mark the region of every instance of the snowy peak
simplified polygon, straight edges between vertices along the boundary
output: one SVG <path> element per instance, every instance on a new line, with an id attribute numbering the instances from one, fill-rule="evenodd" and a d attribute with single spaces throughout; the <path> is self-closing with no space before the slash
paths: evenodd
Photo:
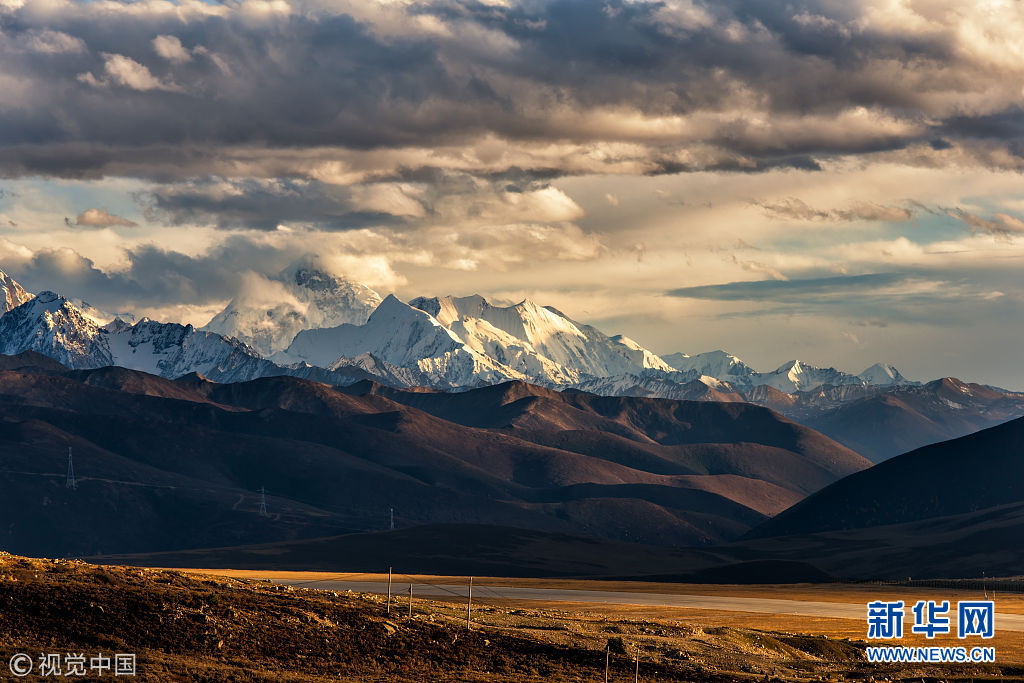
<path id="1" fill-rule="evenodd" d="M 668 355 L 663 358 L 675 369 L 682 372 L 696 372 L 701 375 L 740 386 L 753 386 L 752 378 L 757 374 L 752 367 L 748 365 L 737 357 L 721 350 L 716 350 L 691 356 L 686 354 L 678 353 Z"/>
<path id="2" fill-rule="evenodd" d="M 595 328 L 576 322 L 552 307 L 540 306 L 529 298 L 510 306 L 494 306 L 479 294 L 465 297 L 419 297 L 409 304 L 431 315 L 441 324 L 452 330 L 471 348 L 541 384 L 561 386 L 574 384 L 588 377 L 606 377 L 653 369 L 672 373 L 674 369 L 653 353 L 626 337 L 608 337 Z"/>
<path id="3" fill-rule="evenodd" d="M 858 376 L 870 385 L 883 386 L 907 385 L 918 384 L 907 379 L 893 366 L 888 364 L 876 363 L 859 374 Z"/>
<path id="4" fill-rule="evenodd" d="M 274 365 L 262 359 L 254 350 L 243 343 L 212 332 L 198 331 L 191 325 L 157 322 L 144 318 L 132 326 L 119 319 L 106 326 L 109 348 L 117 365 L 147 372 L 169 378 L 176 378 L 193 372 L 197 372 L 215 381 L 243 381 L 252 379 L 274 371 Z"/>
<path id="5" fill-rule="evenodd" d="M 45 291 L 0 317 L 0 353 L 11 355 L 30 350 L 42 353 L 73 369 L 90 369 L 114 365 L 172 378 L 197 371 L 217 381 L 237 381 L 251 379 L 273 371 L 275 367 L 242 343 L 208 332 L 198 332 L 192 326 L 157 322 L 144 318 L 133 326 L 118 318 L 102 327 L 66 298 L 50 291 Z"/>
<path id="6" fill-rule="evenodd" d="M 343 323 L 362 324 L 381 301 L 379 294 L 362 284 L 332 275 L 307 263 L 299 263 L 268 280 L 257 276 L 251 277 L 242 294 L 233 300 L 202 329 L 238 339 L 248 344 L 266 356 L 286 348 L 301 330 L 333 327 Z"/>
<path id="7" fill-rule="evenodd" d="M 651 369 L 666 372 L 672 372 L 676 369 L 663 359 L 640 345 L 633 340 L 623 335 L 616 335 L 609 338 L 612 348 L 619 352 L 630 364 L 636 365 L 645 370 Z"/>
<path id="8" fill-rule="evenodd" d="M 45 291 L 5 313 L 0 319 L 0 353 L 12 355 L 29 350 L 44 354 L 73 369 L 99 367 L 115 364 L 107 342 L 106 333 L 65 298 L 51 291 Z"/>
<path id="9" fill-rule="evenodd" d="M 3 271 L 0 271 L 0 293 L 3 297 L 3 309 L 0 313 L 1 315 L 29 301 L 33 298 L 20 284 Z"/>
<path id="10" fill-rule="evenodd" d="M 850 384 L 863 384 L 863 380 L 856 376 L 831 368 L 819 368 L 808 365 L 798 360 L 792 360 L 783 364 L 773 372 L 757 376 L 754 384 L 764 384 L 770 386 L 786 393 L 810 390 L 818 387 L 824 384 L 836 386 Z"/>
<path id="11" fill-rule="evenodd" d="M 759 387 L 770 387 L 787 394 L 816 389 L 824 385 L 837 386 L 884 386 L 917 384 L 905 378 L 893 366 L 876 364 L 859 375 L 855 375 L 832 368 L 820 368 L 796 359 L 788 361 L 771 372 L 758 372 L 737 357 L 721 350 L 692 355 L 680 353 L 667 355 L 663 358 L 676 369 L 683 372 L 697 371 L 704 376 L 726 382 L 742 391 L 749 391 Z"/>
<path id="12" fill-rule="evenodd" d="M 384 362 L 399 367 L 427 358 L 442 356 L 460 349 L 463 345 L 461 340 L 429 314 L 402 302 L 392 295 L 388 295 L 370 316 L 364 325 L 343 324 L 332 328 L 306 330 L 298 334 L 286 352 L 289 357 L 322 367 L 328 367 L 341 358 L 353 358 L 367 353 Z"/>
<path id="13" fill-rule="evenodd" d="M 428 298 L 424 297 L 418 297 L 412 300 L 409 305 L 427 313 L 436 319 L 441 325 L 448 327 L 465 318 L 483 318 L 483 312 L 491 306 L 482 296 L 475 294 L 467 297 L 455 297 L 449 296 Z"/>

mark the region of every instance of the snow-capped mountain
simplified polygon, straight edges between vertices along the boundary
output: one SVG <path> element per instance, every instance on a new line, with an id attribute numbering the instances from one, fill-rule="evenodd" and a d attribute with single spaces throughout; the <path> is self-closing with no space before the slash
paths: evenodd
<path id="1" fill-rule="evenodd" d="M 572 385 L 592 377 L 606 377 L 650 370 L 673 372 L 673 368 L 658 356 L 623 335 L 609 337 L 595 328 L 573 320 L 553 307 L 543 307 L 529 300 L 507 307 L 493 306 L 480 295 L 464 297 L 416 298 L 409 304 L 429 314 L 440 324 L 454 333 L 470 348 L 538 383 L 557 386 Z"/>
<path id="2" fill-rule="evenodd" d="M 738 358 L 721 350 L 700 353 L 692 356 L 682 353 L 676 353 L 664 356 L 664 360 L 672 367 L 682 372 L 696 372 L 703 376 L 711 377 L 738 387 L 750 387 L 755 385 L 754 378 L 758 373 L 754 369 Z"/>
<path id="3" fill-rule="evenodd" d="M 0 353 L 11 355 L 29 350 L 38 352 L 50 357 L 71 368 L 93 368 L 116 364 L 107 340 L 107 334 L 66 299 L 50 291 L 45 291 L 6 312 L 0 319 Z"/>
<path id="4" fill-rule="evenodd" d="M 372 290 L 302 265 L 282 274 L 285 300 L 255 308 L 235 300 L 204 329 L 146 319 L 130 324 L 118 318 L 104 325 L 106 314 L 48 291 L 34 298 L 9 277 L 0 273 L 0 283 L 10 304 L 21 302 L 0 318 L 0 353 L 36 350 L 76 369 L 116 364 L 172 378 L 196 371 L 218 381 L 235 381 L 269 375 L 294 374 L 344 384 L 361 377 L 373 377 L 388 384 L 452 389 L 519 380 L 556 388 L 573 388 L 606 394 L 719 400 L 788 401 L 785 397 L 822 388 L 914 386 L 891 365 L 876 364 L 858 375 L 793 360 L 770 372 L 759 372 L 737 357 L 720 350 L 693 355 L 677 353 L 662 358 L 624 335 L 608 336 L 591 326 L 575 321 L 558 310 L 526 300 L 511 306 L 494 306 L 481 296 L 418 298 L 407 304 L 389 294 L 364 321 L 365 312 L 378 297 Z M 315 327 L 300 329 L 286 348 L 266 357 L 240 339 L 256 339 L 267 349 L 278 348 L 295 329 L 311 324 Z M 340 318 L 355 319 L 328 327 L 316 327 Z"/>
<path id="5" fill-rule="evenodd" d="M 787 394 L 815 389 L 822 386 L 843 386 L 847 385 L 866 386 L 906 386 L 918 384 L 907 379 L 890 365 L 875 364 L 857 376 L 832 368 L 821 368 L 796 360 L 788 361 L 772 372 L 759 372 L 735 356 L 720 350 L 690 356 L 679 353 L 664 356 L 664 360 L 680 371 L 695 371 L 704 376 L 728 383 L 732 388 L 748 392 L 756 387 L 767 386 Z"/>
<path id="6" fill-rule="evenodd" d="M 45 291 L 0 317 L 0 353 L 14 354 L 31 349 L 44 354 L 75 370 L 115 365 L 172 378 L 193 372 L 198 372 L 218 381 L 239 381 L 275 373 L 279 369 L 242 343 L 213 333 L 198 331 L 189 325 L 156 322 L 145 318 L 133 325 L 118 319 L 102 327 L 67 299 L 53 292 Z"/>
<path id="7" fill-rule="evenodd" d="M 755 385 L 767 385 L 786 393 L 810 390 L 823 385 L 839 386 L 848 384 L 855 385 L 862 385 L 866 383 L 862 378 L 831 368 L 821 368 L 809 365 L 797 360 L 790 360 L 771 373 L 758 373 L 755 378 Z"/>
<path id="8" fill-rule="evenodd" d="M 591 379 L 652 371 L 680 375 L 659 357 L 623 335 L 609 337 L 592 327 L 572 320 L 557 310 L 526 300 L 510 307 L 493 306 L 480 295 L 465 297 L 416 298 L 407 305 L 393 296 L 387 297 L 363 325 L 344 324 L 333 328 L 302 331 L 284 353 L 271 358 L 277 362 L 299 361 L 330 368 L 352 367 L 356 358 L 364 359 L 357 366 L 370 372 L 382 367 L 393 375 L 399 369 L 410 370 L 431 386 L 459 387 L 517 379 L 554 387 L 569 387 Z"/>
<path id="9" fill-rule="evenodd" d="M 23 287 L 4 272 L 0 270 L 0 293 L 3 297 L 3 309 L 0 313 L 0 315 L 32 299 L 32 295 L 27 292 Z"/>
<path id="10" fill-rule="evenodd" d="M 174 323 L 161 323 L 144 318 L 133 325 L 117 320 L 102 328 L 107 334 L 107 342 L 116 365 L 135 369 L 170 378 L 176 378 L 194 371 L 215 381 L 224 382 L 245 381 L 273 373 L 274 367 L 242 342 L 210 332 L 200 331 L 191 326 Z"/>
<path id="11" fill-rule="evenodd" d="M 382 300 L 379 294 L 364 285 L 331 275 L 308 264 L 304 263 L 285 270 L 275 278 L 274 283 L 278 285 L 270 300 L 253 294 L 234 299 L 201 329 L 238 339 L 248 344 L 267 357 L 288 347 L 297 334 L 303 330 L 334 327 L 344 323 L 359 325 L 365 322 Z"/>
<path id="12" fill-rule="evenodd" d="M 461 387 L 527 378 L 467 346 L 457 335 L 432 316 L 389 295 L 371 315 L 364 325 L 343 324 L 332 328 L 306 330 L 298 334 L 285 353 L 285 357 L 332 369 L 351 365 L 351 359 L 369 354 L 377 362 L 414 371 L 427 378 L 436 386 Z"/>
<path id="13" fill-rule="evenodd" d="M 364 325 L 345 324 L 330 328 L 301 331 L 285 352 L 270 357 L 280 364 L 300 362 L 327 368 L 357 367 L 371 373 L 418 377 L 417 382 L 437 387 L 460 387 L 517 379 L 557 388 L 574 388 L 616 395 L 631 394 L 672 398 L 699 394 L 693 387 L 680 388 L 696 379 L 720 397 L 767 386 L 787 394 L 828 386 L 902 385 L 911 383 L 890 366 L 874 366 L 860 376 L 829 368 L 819 368 L 793 359 L 772 372 L 759 372 L 737 357 L 720 350 L 693 355 L 677 353 L 662 358 L 624 335 L 608 336 L 593 327 L 573 320 L 553 307 L 546 307 L 527 300 L 511 306 L 494 306 L 480 295 L 461 297 L 419 297 L 406 304 L 389 295 Z"/>
<path id="14" fill-rule="evenodd" d="M 894 366 L 880 363 L 876 363 L 859 374 L 858 377 L 862 379 L 869 385 L 883 386 L 904 385 L 916 385 L 917 383 L 906 379 Z"/>

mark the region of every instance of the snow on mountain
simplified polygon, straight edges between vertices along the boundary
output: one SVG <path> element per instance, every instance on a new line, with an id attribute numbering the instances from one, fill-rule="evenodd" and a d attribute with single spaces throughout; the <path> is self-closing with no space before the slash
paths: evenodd
<path id="1" fill-rule="evenodd" d="M 367 318 L 364 314 L 379 297 L 372 290 L 301 265 L 283 274 L 278 291 L 288 294 L 282 301 L 257 307 L 235 300 L 204 329 L 143 319 L 131 324 L 118 317 L 104 325 L 107 315 L 82 302 L 80 306 L 50 291 L 33 297 L 1 271 L 0 282 L 9 309 L 0 319 L 0 353 L 39 351 L 75 369 L 119 365 L 173 378 L 196 371 L 216 381 L 240 381 L 268 375 L 293 374 L 341 384 L 369 376 L 390 384 L 458 388 L 518 379 L 556 388 L 574 388 L 612 395 L 634 395 L 721 400 L 743 394 L 754 401 L 760 387 L 790 395 L 810 391 L 917 385 L 890 365 L 876 364 L 857 375 L 792 360 L 769 373 L 758 372 L 737 357 L 720 350 L 693 355 L 678 353 L 660 357 L 624 335 L 608 336 L 551 308 L 526 300 L 511 306 L 494 306 L 481 296 L 418 298 L 407 304 L 390 295 L 379 303 Z M 267 360 L 242 340 L 248 338 L 276 352 Z M 316 326 L 345 318 L 352 320 L 325 327 Z M 292 341 L 282 350 L 281 345 L 294 333 Z"/>
<path id="2" fill-rule="evenodd" d="M 725 402 L 743 401 L 743 397 L 728 384 L 706 376 L 701 376 L 695 371 L 680 372 L 676 371 L 669 373 L 657 370 L 649 370 L 638 373 L 633 373 L 611 377 L 593 378 L 577 383 L 572 389 L 609 396 L 630 396 L 660 398 L 680 400 L 709 400 Z"/>
<path id="3" fill-rule="evenodd" d="M 370 314 L 382 301 L 380 295 L 364 285 L 331 275 L 308 264 L 301 264 L 281 272 L 274 280 L 270 292 L 264 287 L 253 287 L 245 296 L 234 299 L 202 329 L 244 341 L 265 356 L 286 349 L 298 333 L 308 329 L 329 328 L 345 323 L 360 325 L 366 321 Z"/>
<path id="4" fill-rule="evenodd" d="M 408 305 L 389 294 L 363 325 L 344 324 L 331 328 L 308 330 L 299 333 L 285 352 L 287 357 L 323 367 L 336 368 L 349 364 L 353 358 L 369 354 L 376 360 L 398 368 L 413 370 L 436 384 L 457 387 L 519 379 L 524 380 L 525 376 L 468 347 L 458 336 L 425 311 Z"/>
<path id="5" fill-rule="evenodd" d="M 905 378 L 894 366 L 880 363 L 876 363 L 859 374 L 858 376 L 870 385 L 883 386 L 892 386 L 899 385 L 903 386 L 920 384 Z"/>
<path id="6" fill-rule="evenodd" d="M 0 354 L 14 354 L 29 350 L 38 351 L 73 369 L 86 369 L 115 365 L 172 378 L 196 371 L 216 381 L 239 381 L 270 374 L 280 374 L 280 370 L 242 342 L 174 323 L 159 323 L 145 318 L 133 325 L 117 319 L 102 327 L 67 299 L 53 292 L 46 291 L 0 317 Z"/>
<path id="7" fill-rule="evenodd" d="M 543 307 L 529 300 L 507 307 L 495 306 L 479 295 L 464 297 L 421 297 L 411 301 L 410 305 L 429 314 L 459 337 L 470 348 L 538 383 L 559 386 L 576 383 L 592 377 L 606 377 L 644 371 L 650 369 L 671 373 L 675 370 L 656 355 L 624 336 L 609 337 L 593 327 L 574 321 L 553 307 Z"/>
<path id="8" fill-rule="evenodd" d="M 102 327 L 112 322 L 117 319 L 130 323 L 134 323 L 137 319 L 134 313 L 126 311 L 116 312 L 112 312 L 100 309 L 92 305 L 85 300 L 72 298 L 68 300 L 87 318 Z"/>
<path id="9" fill-rule="evenodd" d="M 680 371 L 697 371 L 703 375 L 721 380 L 742 391 L 748 391 L 761 386 L 768 386 L 788 394 L 801 391 L 810 391 L 822 386 L 843 386 L 847 385 L 872 386 L 912 385 L 916 383 L 906 379 L 892 366 L 879 364 L 873 365 L 858 376 L 832 368 L 822 368 L 810 365 L 798 360 L 790 360 L 772 372 L 758 372 L 737 357 L 720 350 L 693 355 L 678 353 L 663 356 L 664 360 Z"/>
<path id="10" fill-rule="evenodd" d="M 838 386 L 848 384 L 862 385 L 865 381 L 854 375 L 840 371 L 834 368 L 820 368 L 808 365 L 798 360 L 791 360 L 784 364 L 774 371 L 769 373 L 759 373 L 754 380 L 755 385 L 767 385 L 786 393 L 809 390 L 824 385 Z"/>
<path id="11" fill-rule="evenodd" d="M 753 379 L 757 374 L 754 369 L 735 356 L 721 350 L 700 353 L 692 356 L 681 353 L 676 353 L 664 356 L 664 360 L 672 367 L 683 372 L 694 372 L 740 387 L 749 387 L 754 385 Z"/>
<path id="12" fill-rule="evenodd" d="M 0 270 L 0 291 L 3 297 L 3 311 L 0 311 L 0 315 L 17 307 L 33 298 L 21 285 L 4 272 Z"/>
<path id="13" fill-rule="evenodd" d="M 75 369 L 100 367 L 115 364 L 105 332 L 66 299 L 50 291 L 43 291 L 35 297 L 8 311 L 0 319 L 0 353 L 11 355 L 30 350 L 39 352 Z"/>
<path id="14" fill-rule="evenodd" d="M 104 327 L 114 364 L 170 378 L 175 378 L 195 371 L 214 381 L 223 382 L 245 381 L 270 374 L 276 374 L 276 366 L 260 357 L 255 351 L 240 341 L 210 332 L 196 330 L 193 326 L 174 323 L 161 323 L 144 318 L 132 326 L 118 319 Z"/>

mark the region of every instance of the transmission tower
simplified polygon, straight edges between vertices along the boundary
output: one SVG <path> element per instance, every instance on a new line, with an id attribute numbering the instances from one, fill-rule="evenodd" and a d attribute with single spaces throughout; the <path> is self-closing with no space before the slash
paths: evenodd
<path id="1" fill-rule="evenodd" d="M 77 481 L 74 473 L 72 455 L 72 448 L 68 447 L 68 460 L 66 480 L 66 488 L 74 490 L 77 490 Z"/>
<path id="2" fill-rule="evenodd" d="M 261 489 L 257 492 L 260 493 L 259 515 L 263 517 L 269 517 L 266 501 L 265 488 L 261 486 Z"/>

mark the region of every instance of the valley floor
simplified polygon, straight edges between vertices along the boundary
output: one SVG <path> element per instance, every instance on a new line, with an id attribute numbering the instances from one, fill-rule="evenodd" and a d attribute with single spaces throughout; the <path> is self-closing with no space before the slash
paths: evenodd
<path id="1" fill-rule="evenodd" d="M 475 583 L 472 629 L 467 631 L 465 597 L 412 598 L 413 617 L 408 616 L 408 584 L 460 584 L 451 577 L 403 577 L 393 583 L 394 595 L 389 615 L 384 595 L 308 588 L 318 577 L 288 576 L 289 586 L 221 570 L 208 574 L 128 567 L 97 566 L 65 560 L 35 560 L 0 554 L 0 655 L 4 668 L 13 654 L 129 652 L 138 655 L 136 680 L 273 681 L 604 681 L 605 648 L 611 645 L 610 680 L 633 680 L 638 659 L 640 681 L 813 680 L 827 679 L 958 680 L 1016 677 L 1024 673 L 1019 633 L 999 633 L 993 642 L 999 655 L 995 666 L 880 666 L 864 662 L 864 623 L 856 620 L 667 607 L 530 601 L 513 603 L 501 594 L 514 582 L 483 580 Z M 768 587 L 702 587 L 703 593 L 723 595 L 775 590 Z M 822 592 L 818 586 L 781 587 L 773 597 L 795 598 Z M 1001 613 L 1019 612 L 1020 598 L 996 602 Z M 838 602 L 860 602 L 864 596 L 840 593 Z M 615 583 L 604 590 L 622 590 L 629 584 Z"/>

